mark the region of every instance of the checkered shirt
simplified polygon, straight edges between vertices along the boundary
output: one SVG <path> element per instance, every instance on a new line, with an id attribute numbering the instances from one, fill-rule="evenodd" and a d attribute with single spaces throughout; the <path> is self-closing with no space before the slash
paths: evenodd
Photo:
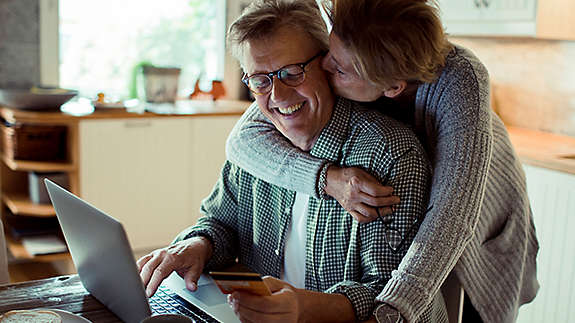
<path id="1" fill-rule="evenodd" d="M 375 298 L 391 277 L 391 272 L 396 269 L 415 235 L 418 228 L 412 228 L 415 219 L 424 214 L 430 175 L 429 164 L 422 148 L 413 133 L 399 122 L 381 115 L 374 111 L 366 110 L 347 100 L 338 98 L 331 120 L 325 127 L 310 153 L 342 167 L 361 167 L 375 176 L 384 184 L 394 187 L 394 193 L 400 197 L 401 201 L 393 215 L 393 221 L 390 226 L 400 231 L 407 240 L 402 249 L 394 254 L 384 239 L 384 225 L 382 220 L 360 225 L 333 199 L 318 199 L 310 197 L 308 207 L 306 246 L 306 289 L 331 293 L 341 293 L 350 300 L 358 320 L 368 319 L 375 305 Z M 293 205 L 296 193 L 268 183 L 255 177 L 228 161 L 224 165 L 219 179 L 210 195 L 202 203 L 201 210 L 204 215 L 197 224 L 181 233 L 179 239 L 195 236 L 206 236 L 213 243 L 213 255 L 206 266 L 206 270 L 222 269 L 238 260 L 259 274 L 280 277 L 283 263 L 286 233 L 289 228 Z"/>

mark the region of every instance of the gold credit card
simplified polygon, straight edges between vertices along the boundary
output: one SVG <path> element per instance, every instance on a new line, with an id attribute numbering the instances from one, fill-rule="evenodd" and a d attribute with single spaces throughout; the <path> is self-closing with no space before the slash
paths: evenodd
<path id="1" fill-rule="evenodd" d="M 210 272 L 210 275 L 224 294 L 230 294 L 236 291 L 241 291 L 263 296 L 270 296 L 271 292 L 267 286 L 263 281 L 261 275 L 257 273 L 245 272 Z"/>

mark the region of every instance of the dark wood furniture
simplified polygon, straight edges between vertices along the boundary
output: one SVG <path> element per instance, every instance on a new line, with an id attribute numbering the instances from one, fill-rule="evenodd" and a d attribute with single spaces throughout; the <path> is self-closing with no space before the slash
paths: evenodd
<path id="1" fill-rule="evenodd" d="M 47 309 L 56 309 L 65 310 L 79 315 L 93 322 L 100 322 L 104 323 L 113 322 L 122 322 L 119 318 L 109 311 L 106 307 L 87 292 L 77 275 L 70 275 L 38 280 L 15 284 L 4 285 L 0 286 L 0 314 L 13 310 L 36 309 L 40 308 Z"/>

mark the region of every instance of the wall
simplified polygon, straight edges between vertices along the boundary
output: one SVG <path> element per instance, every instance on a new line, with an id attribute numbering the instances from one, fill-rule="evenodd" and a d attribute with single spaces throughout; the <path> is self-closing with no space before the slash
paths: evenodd
<path id="1" fill-rule="evenodd" d="M 0 0 L 0 87 L 29 87 L 40 82 L 39 47 L 39 0 Z"/>
<path id="2" fill-rule="evenodd" d="M 497 111 L 506 124 L 562 134 L 575 137 L 575 41 L 557 41 L 522 38 L 472 38 L 452 37 L 451 41 L 471 49 L 479 57 L 489 70 L 494 91 L 494 98 Z"/>

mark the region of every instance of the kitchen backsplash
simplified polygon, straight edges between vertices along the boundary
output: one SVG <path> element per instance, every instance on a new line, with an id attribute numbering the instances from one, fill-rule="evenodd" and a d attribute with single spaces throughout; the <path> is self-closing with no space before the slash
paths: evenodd
<path id="1" fill-rule="evenodd" d="M 488 67 L 493 87 L 496 110 L 506 124 L 521 127 L 567 135 L 575 137 L 575 41 L 558 41 L 520 38 L 490 38 L 452 37 L 450 41 L 471 49 L 482 61 Z"/>
<path id="2" fill-rule="evenodd" d="M 40 78 L 39 39 L 39 0 L 0 0 L 0 87 L 5 87 L 18 86 L 27 87 L 39 83 Z"/>

